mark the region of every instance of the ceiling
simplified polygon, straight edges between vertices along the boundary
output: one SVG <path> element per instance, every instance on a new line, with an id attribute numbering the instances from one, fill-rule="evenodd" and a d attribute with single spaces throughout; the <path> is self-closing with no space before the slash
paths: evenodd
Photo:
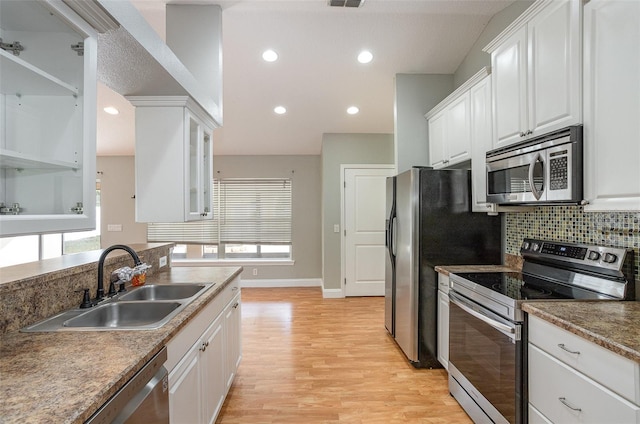
<path id="1" fill-rule="evenodd" d="M 401 73 L 453 74 L 492 16 L 514 0 L 366 0 L 361 8 L 343 8 L 329 7 L 326 0 L 213 0 L 195 2 L 201 4 L 221 4 L 223 11 L 223 127 L 214 131 L 214 155 L 320 155 L 322 133 L 394 133 L 394 75 Z M 99 83 L 98 92 L 98 155 L 134 155 L 134 108 L 121 96 Z M 134 4 L 163 40 L 165 31 L 165 0 L 134 0 Z M 362 49 L 370 50 L 374 57 L 370 64 L 361 64 L 355 59 Z M 267 48 L 275 49 L 280 58 L 269 64 L 260 57 Z M 102 112 L 107 105 L 118 107 L 120 114 L 113 116 Z M 272 109 L 279 105 L 286 106 L 287 114 L 277 116 Z M 348 106 L 357 106 L 361 111 L 355 115 L 345 113 Z M 193 0 L 174 1 L 170 3 L 194 3 Z"/>

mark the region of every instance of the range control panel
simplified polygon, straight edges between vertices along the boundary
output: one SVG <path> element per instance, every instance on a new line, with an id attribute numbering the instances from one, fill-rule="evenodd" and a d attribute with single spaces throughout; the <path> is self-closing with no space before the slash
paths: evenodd
<path id="1" fill-rule="evenodd" d="M 617 270 L 621 270 L 623 266 L 630 249 L 581 244 L 539 240 L 533 239 L 524 239 L 520 249 L 520 252 L 523 257 L 535 258 L 544 260 L 546 258 L 570 263 L 586 265 L 606 269 Z"/>

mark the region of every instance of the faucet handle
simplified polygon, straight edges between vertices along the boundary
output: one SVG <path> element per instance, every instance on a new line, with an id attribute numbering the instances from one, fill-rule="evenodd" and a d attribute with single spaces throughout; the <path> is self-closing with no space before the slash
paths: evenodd
<path id="1" fill-rule="evenodd" d="M 82 309 L 89 308 L 95 305 L 94 304 L 91 300 L 90 297 L 89 288 L 85 288 L 83 289 L 78 290 L 74 291 L 78 293 L 83 291 L 83 298 L 82 302 L 79 307 Z"/>

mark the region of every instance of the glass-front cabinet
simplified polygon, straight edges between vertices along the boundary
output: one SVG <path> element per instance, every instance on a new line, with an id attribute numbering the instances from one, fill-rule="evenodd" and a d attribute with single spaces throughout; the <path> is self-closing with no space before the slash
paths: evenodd
<path id="1" fill-rule="evenodd" d="M 63 232 L 95 229 L 95 202 L 96 88 L 97 36 L 94 30 L 61 2 L 23 0 L 25 1 L 0 1 L 0 237 L 33 233 Z"/>
<path id="2" fill-rule="evenodd" d="M 212 137 L 215 122 L 197 103 L 187 96 L 130 96 L 126 98 L 136 107 L 136 143 L 135 147 L 136 191 L 136 222 L 182 222 L 212 219 L 212 186 L 213 182 Z"/>

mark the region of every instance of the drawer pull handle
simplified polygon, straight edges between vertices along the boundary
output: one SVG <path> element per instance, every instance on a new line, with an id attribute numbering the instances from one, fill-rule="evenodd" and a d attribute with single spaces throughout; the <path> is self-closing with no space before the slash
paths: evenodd
<path id="1" fill-rule="evenodd" d="M 567 352 L 572 354 L 579 355 L 580 353 L 580 351 L 573 351 L 569 349 L 563 344 L 562 343 L 557 345 L 558 347 Z"/>
<path id="2" fill-rule="evenodd" d="M 571 405 L 567 402 L 565 397 L 559 397 L 558 400 L 564 405 L 570 409 L 574 411 L 576 411 L 581 412 L 581 408 L 577 408 Z"/>

